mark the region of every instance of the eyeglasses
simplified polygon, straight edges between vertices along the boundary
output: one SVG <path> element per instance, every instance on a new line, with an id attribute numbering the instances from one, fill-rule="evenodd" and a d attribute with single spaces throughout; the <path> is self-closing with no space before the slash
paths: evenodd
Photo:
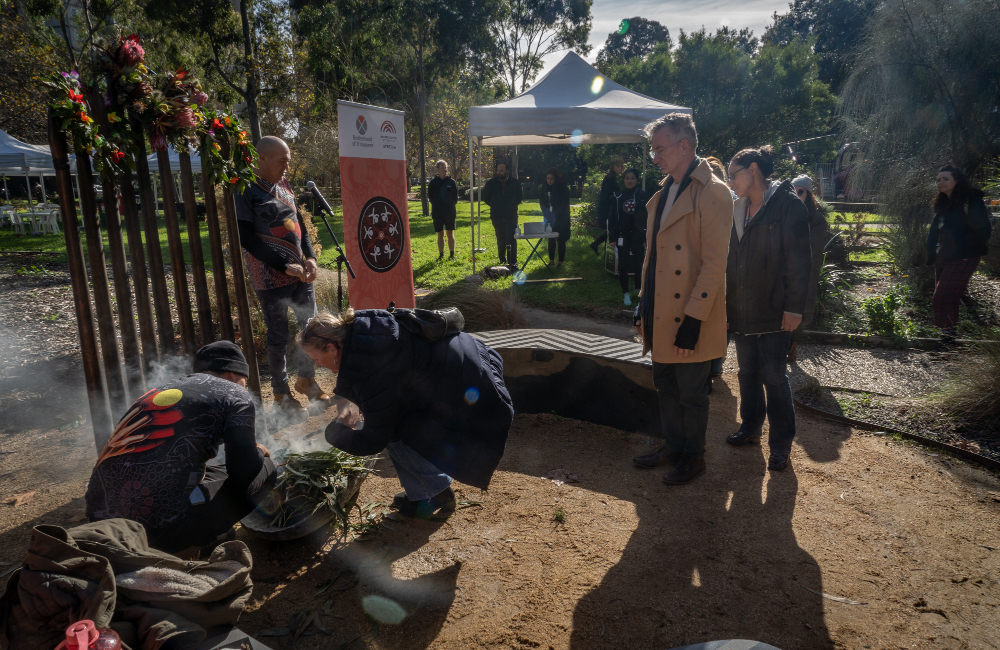
<path id="1" fill-rule="evenodd" d="M 748 169 L 748 167 L 742 167 L 731 173 L 727 184 L 731 185 L 735 180 L 737 175 L 742 171 Z"/>
<path id="2" fill-rule="evenodd" d="M 650 150 L 649 153 L 650 158 L 654 160 L 657 156 L 661 156 L 665 154 L 669 150 L 685 141 L 682 139 L 670 145 L 658 149 Z"/>

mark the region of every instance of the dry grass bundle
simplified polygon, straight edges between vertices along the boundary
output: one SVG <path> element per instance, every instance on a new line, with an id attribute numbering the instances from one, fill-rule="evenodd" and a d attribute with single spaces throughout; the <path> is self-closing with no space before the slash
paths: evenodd
<path id="1" fill-rule="evenodd" d="M 427 309 L 441 309 L 449 307 L 457 307 L 465 317 L 465 331 L 481 331 L 524 328 L 529 326 L 523 312 L 524 306 L 520 298 L 513 289 L 499 290 L 489 290 L 470 282 L 459 282 L 423 298 L 418 306 Z"/>
<path id="2" fill-rule="evenodd" d="M 930 400 L 944 412 L 960 421 L 988 430 L 992 430 L 992 440 L 1000 440 L 1000 428 L 995 424 L 1000 418 L 1000 346 L 993 344 L 976 345 L 964 355 L 952 377 L 944 383 L 940 391 L 931 396 Z"/>

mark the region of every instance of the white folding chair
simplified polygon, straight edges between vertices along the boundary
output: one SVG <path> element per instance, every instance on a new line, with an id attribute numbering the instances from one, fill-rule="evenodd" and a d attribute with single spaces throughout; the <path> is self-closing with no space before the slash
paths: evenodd
<path id="1" fill-rule="evenodd" d="M 44 215 L 39 217 L 38 222 L 39 230 L 44 234 L 47 227 L 51 232 L 53 234 L 61 234 L 57 224 L 58 210 L 53 210 Z"/>
<path id="2" fill-rule="evenodd" d="M 21 235 L 25 235 L 25 227 L 24 222 L 21 216 L 15 212 L 10 213 L 11 225 L 11 231 L 13 235 L 15 229 L 19 230 Z"/>

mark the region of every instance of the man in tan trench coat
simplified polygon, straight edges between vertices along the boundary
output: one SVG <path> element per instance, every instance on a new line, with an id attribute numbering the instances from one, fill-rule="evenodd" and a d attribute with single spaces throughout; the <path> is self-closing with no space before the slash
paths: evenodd
<path id="1" fill-rule="evenodd" d="M 704 455 L 709 406 L 709 377 L 712 359 L 726 355 L 727 339 L 725 276 L 734 202 L 730 190 L 712 174 L 709 164 L 696 156 L 697 134 L 693 120 L 688 114 L 671 113 L 646 126 L 654 162 L 665 175 L 659 191 L 648 201 L 647 251 L 643 269 L 643 282 L 635 324 L 643 338 L 644 353 L 652 351 L 653 371 L 665 444 L 659 451 L 633 459 L 640 469 L 669 465 L 673 466 L 662 478 L 669 485 L 687 484 L 705 471 Z"/>

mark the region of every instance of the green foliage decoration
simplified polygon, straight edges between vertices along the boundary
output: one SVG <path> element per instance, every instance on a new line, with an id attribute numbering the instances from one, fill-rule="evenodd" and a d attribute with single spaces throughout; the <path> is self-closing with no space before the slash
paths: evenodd
<path id="1" fill-rule="evenodd" d="M 92 156 L 94 169 L 104 177 L 117 175 L 121 173 L 126 156 L 117 143 L 100 134 L 83 94 L 77 71 L 52 73 L 45 83 L 50 89 L 50 106 L 53 116 L 62 130 L 68 133 L 72 139 L 73 151 L 77 153 L 86 153 Z M 109 113 L 109 121 L 121 121 L 116 114 Z"/>

